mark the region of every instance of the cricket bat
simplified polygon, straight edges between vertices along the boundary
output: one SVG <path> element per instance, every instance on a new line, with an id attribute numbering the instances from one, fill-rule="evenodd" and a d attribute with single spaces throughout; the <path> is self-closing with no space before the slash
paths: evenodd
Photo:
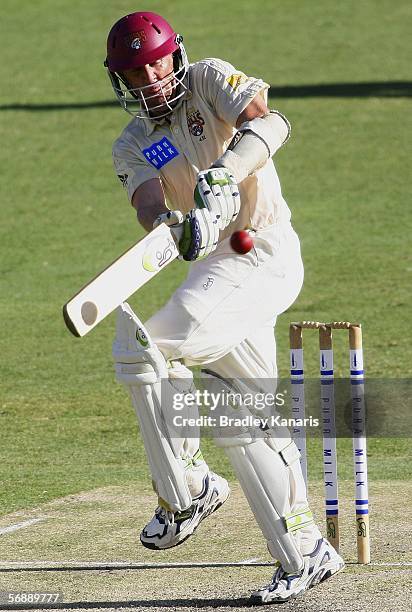
<path id="1" fill-rule="evenodd" d="M 67 327 L 76 337 L 82 337 L 90 331 L 117 307 L 177 257 L 179 253 L 172 230 L 166 224 L 161 224 L 121 255 L 75 294 L 63 307 L 63 316 Z"/>

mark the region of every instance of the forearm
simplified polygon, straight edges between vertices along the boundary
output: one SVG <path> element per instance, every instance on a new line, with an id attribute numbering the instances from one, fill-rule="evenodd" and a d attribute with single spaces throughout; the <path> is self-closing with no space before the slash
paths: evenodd
<path id="1" fill-rule="evenodd" d="M 136 209 L 137 215 L 137 219 L 140 224 L 149 233 L 153 228 L 153 224 L 156 218 L 160 215 L 169 211 L 165 204 L 160 204 L 160 203 L 156 206 L 139 207 Z"/>
<path id="2" fill-rule="evenodd" d="M 166 204 L 162 186 L 159 179 L 150 179 L 138 187 L 133 195 L 132 201 L 132 205 L 135 209 L 137 213 L 137 219 L 146 231 L 150 232 L 153 227 L 153 223 L 158 216 L 168 211 Z"/>

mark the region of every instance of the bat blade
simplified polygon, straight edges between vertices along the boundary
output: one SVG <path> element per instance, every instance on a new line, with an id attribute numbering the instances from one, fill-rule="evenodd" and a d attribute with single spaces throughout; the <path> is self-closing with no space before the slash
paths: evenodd
<path id="1" fill-rule="evenodd" d="M 123 302 L 177 257 L 178 251 L 172 231 L 163 223 L 125 252 L 76 293 L 63 307 L 63 317 L 67 327 L 74 335 L 80 337 L 85 335 L 90 331 L 119 305 Z"/>

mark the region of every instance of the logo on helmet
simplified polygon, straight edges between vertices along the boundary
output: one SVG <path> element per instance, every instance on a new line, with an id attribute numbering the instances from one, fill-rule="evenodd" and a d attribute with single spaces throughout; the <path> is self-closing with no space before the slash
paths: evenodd
<path id="1" fill-rule="evenodd" d="M 140 50 L 142 43 L 146 41 L 146 34 L 144 30 L 139 30 L 139 31 L 131 33 L 124 37 L 124 42 L 126 46 L 132 48 L 136 50 Z"/>

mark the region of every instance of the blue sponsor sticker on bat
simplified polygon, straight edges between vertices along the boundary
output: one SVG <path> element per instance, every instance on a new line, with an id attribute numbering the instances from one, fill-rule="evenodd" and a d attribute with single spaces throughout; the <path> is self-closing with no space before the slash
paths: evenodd
<path id="1" fill-rule="evenodd" d="M 163 137 L 161 140 L 151 145 L 150 147 L 143 149 L 143 153 L 146 158 L 151 165 L 153 165 L 156 169 L 160 169 L 166 164 L 179 155 L 178 151 L 166 137 Z"/>

